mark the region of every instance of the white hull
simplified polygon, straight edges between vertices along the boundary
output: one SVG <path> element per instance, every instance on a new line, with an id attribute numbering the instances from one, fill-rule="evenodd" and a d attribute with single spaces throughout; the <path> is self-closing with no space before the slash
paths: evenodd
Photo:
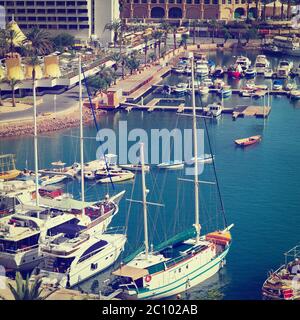
<path id="1" fill-rule="evenodd" d="M 152 278 L 150 285 L 151 289 L 144 292 L 139 292 L 135 298 L 145 300 L 156 299 L 161 299 L 173 296 L 186 291 L 202 283 L 217 273 L 222 267 L 229 249 L 228 247 L 223 253 L 211 260 L 212 257 L 206 256 L 207 261 L 203 262 L 197 254 L 194 258 L 187 260 L 189 261 L 180 263 L 173 268 L 167 270 Z M 156 285 L 151 284 L 152 280 Z M 188 268 L 185 266 L 188 265 Z"/>
<path id="2" fill-rule="evenodd" d="M 40 271 L 43 276 L 43 283 L 47 284 L 48 283 L 59 282 L 61 287 L 71 287 L 75 286 L 89 278 L 94 276 L 99 273 L 111 266 L 119 257 L 123 250 L 126 241 L 126 237 L 121 234 L 119 238 L 103 250 L 87 259 L 82 262 L 78 262 L 79 257 L 75 259 L 70 268 L 69 275 L 44 270 Z"/>
<path id="3" fill-rule="evenodd" d="M 15 254 L 12 254 L 4 252 L 0 252 L 0 265 L 2 265 L 5 269 L 9 270 L 28 271 L 33 269 L 43 260 L 43 256 L 41 255 L 40 255 L 38 247 L 33 249 L 32 249 L 25 252 L 19 252 Z"/>

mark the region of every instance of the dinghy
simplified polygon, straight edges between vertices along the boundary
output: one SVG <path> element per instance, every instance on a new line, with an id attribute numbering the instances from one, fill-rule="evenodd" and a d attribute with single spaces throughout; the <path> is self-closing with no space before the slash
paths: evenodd
<path id="1" fill-rule="evenodd" d="M 162 169 L 179 169 L 184 167 L 184 162 L 180 160 L 176 160 L 174 161 L 166 162 L 158 164 L 157 167 L 157 168 Z"/>
<path id="2" fill-rule="evenodd" d="M 259 135 L 250 137 L 246 138 L 240 139 L 235 140 L 235 144 L 237 144 L 239 146 L 243 147 L 255 144 L 256 143 L 260 142 L 262 137 Z"/>

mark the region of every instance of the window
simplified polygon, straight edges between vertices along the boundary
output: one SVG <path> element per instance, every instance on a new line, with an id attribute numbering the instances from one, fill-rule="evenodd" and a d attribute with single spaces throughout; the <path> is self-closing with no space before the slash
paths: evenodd
<path id="1" fill-rule="evenodd" d="M 93 264 L 95 263 L 91 264 L 91 270 L 96 270 L 98 268 L 98 264 L 97 263 Z"/>

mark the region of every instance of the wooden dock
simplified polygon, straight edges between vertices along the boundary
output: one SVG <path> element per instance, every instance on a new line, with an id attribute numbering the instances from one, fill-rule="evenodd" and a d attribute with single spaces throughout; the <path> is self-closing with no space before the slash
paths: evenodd
<path id="1" fill-rule="evenodd" d="M 267 106 L 240 106 L 242 107 L 238 107 L 232 112 L 232 116 L 234 120 L 238 118 L 239 117 L 254 116 L 258 118 L 267 118 L 269 115 L 271 111 L 271 107 Z"/>

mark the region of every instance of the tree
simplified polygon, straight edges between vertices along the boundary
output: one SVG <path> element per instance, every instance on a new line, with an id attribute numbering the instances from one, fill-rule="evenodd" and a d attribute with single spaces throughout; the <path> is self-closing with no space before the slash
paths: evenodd
<path id="1" fill-rule="evenodd" d="M 155 46 L 159 47 L 158 48 L 158 56 L 160 59 L 161 55 L 161 43 L 163 34 L 162 32 L 158 30 L 159 31 L 155 31 L 152 36 L 155 41 Z"/>
<path id="2" fill-rule="evenodd" d="M 216 30 L 218 26 L 218 22 L 214 19 L 213 19 L 208 22 L 210 27 L 212 28 L 212 43 L 214 43 Z"/>
<path id="3" fill-rule="evenodd" d="M 37 28 L 33 28 L 27 35 L 28 44 L 31 49 L 35 55 L 45 55 L 50 54 L 53 50 L 53 45 L 49 37 L 49 34 L 43 30 Z"/>
<path id="4" fill-rule="evenodd" d="M 126 67 L 130 70 L 130 74 L 133 74 L 133 71 L 137 70 L 139 67 L 140 63 L 138 59 L 135 57 L 131 56 L 126 59 Z"/>
<path id="5" fill-rule="evenodd" d="M 170 30 L 173 35 L 174 50 L 178 49 L 177 48 L 177 42 L 176 38 L 177 32 L 177 26 L 175 25 L 171 25 L 170 28 Z"/>
<path id="6" fill-rule="evenodd" d="M 116 47 L 118 43 L 119 32 L 121 27 L 122 22 L 119 20 L 113 20 L 105 25 L 104 30 L 104 31 L 109 30 L 107 31 L 112 31 L 114 33 L 113 38 L 114 47 Z"/>
<path id="7" fill-rule="evenodd" d="M 250 39 L 257 39 L 259 35 L 257 28 L 252 27 L 250 28 L 246 31 L 246 37 L 247 43 L 248 43 Z"/>
<path id="8" fill-rule="evenodd" d="M 53 46 L 56 50 L 63 51 L 64 48 L 67 47 L 72 47 L 75 43 L 75 37 L 68 33 L 64 32 L 59 34 L 53 38 L 52 39 Z"/>
<path id="9" fill-rule="evenodd" d="M 232 39 L 232 35 L 227 28 L 224 27 L 223 30 L 224 44 L 230 39 Z"/>
<path id="10" fill-rule="evenodd" d="M 12 96 L 12 107 L 16 107 L 15 94 L 15 88 L 17 85 L 17 84 L 21 83 L 21 81 L 13 78 L 14 79 L 8 79 L 4 81 L 9 84 L 11 88 Z"/>
<path id="11" fill-rule="evenodd" d="M 167 22 L 162 22 L 159 27 L 160 30 L 163 30 L 163 34 L 164 44 L 165 49 L 167 50 L 167 44 L 168 36 L 171 30 L 171 27 L 169 23 Z"/>
<path id="12" fill-rule="evenodd" d="M 199 24 L 200 23 L 196 20 L 193 20 L 191 25 L 193 29 L 193 45 L 197 44 L 196 43 L 196 29 Z"/>
<path id="13" fill-rule="evenodd" d="M 181 39 L 181 45 L 184 46 L 185 50 L 187 47 L 187 43 L 189 36 L 188 34 L 182 34 Z"/>
<path id="14" fill-rule="evenodd" d="M 15 299 L 16 300 L 42 300 L 44 299 L 40 296 L 43 290 L 41 287 L 42 283 L 42 279 L 36 278 L 30 285 L 29 279 L 29 275 L 27 275 L 26 280 L 23 279 L 21 274 L 17 271 L 15 281 L 16 283 L 16 287 L 12 286 L 10 283 L 8 284 L 9 288 Z"/>
<path id="15" fill-rule="evenodd" d="M 147 58 L 149 46 L 148 44 L 150 37 L 147 35 L 143 35 L 144 45 L 145 43 L 144 50 L 144 55 L 145 53 L 144 60 L 144 61 L 145 66 L 148 62 L 148 56 Z"/>
<path id="16" fill-rule="evenodd" d="M 157 58 L 154 52 L 150 52 L 152 53 L 149 53 L 149 58 L 151 62 L 155 61 Z"/>
<path id="17" fill-rule="evenodd" d="M 114 67 L 115 72 L 117 72 L 119 64 L 121 61 L 121 57 L 119 53 L 114 53 L 110 56 L 111 60 L 113 60 L 115 62 Z"/>

